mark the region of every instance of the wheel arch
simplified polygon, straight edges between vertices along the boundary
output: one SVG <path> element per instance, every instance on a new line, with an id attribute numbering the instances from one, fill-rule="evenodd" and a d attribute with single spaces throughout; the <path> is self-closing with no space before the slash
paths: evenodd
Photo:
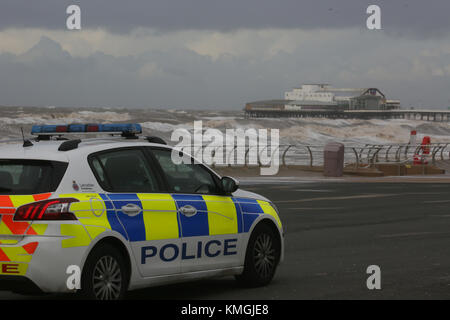
<path id="1" fill-rule="evenodd" d="M 248 231 L 250 235 L 258 225 L 263 224 L 268 224 L 280 238 L 281 240 L 282 235 L 282 231 L 274 217 L 271 217 L 273 216 L 266 214 L 262 214 L 264 215 L 261 215 L 253 222 L 251 227 Z"/>
<path id="2" fill-rule="evenodd" d="M 258 217 L 253 223 L 249 231 L 248 232 L 248 236 L 244 244 L 245 251 L 243 253 L 243 258 L 242 262 L 244 262 L 247 253 L 248 245 L 250 238 L 254 231 L 257 227 L 264 224 L 270 227 L 274 232 L 277 236 L 277 239 L 280 246 L 280 262 L 284 261 L 284 239 L 282 230 L 279 228 L 278 223 L 275 218 L 270 215 L 265 214 Z"/>
<path id="3" fill-rule="evenodd" d="M 93 251 L 100 247 L 105 245 L 109 245 L 117 249 L 118 251 L 124 259 L 127 270 L 128 285 L 130 283 L 133 271 L 134 264 L 133 263 L 131 249 L 127 246 L 127 242 L 121 239 L 117 236 L 111 233 L 105 233 L 101 234 L 94 239 L 92 241 L 83 260 L 83 264 L 82 273 L 89 257 Z"/>
<path id="4" fill-rule="evenodd" d="M 262 225 L 267 225 L 276 234 L 278 242 L 280 245 L 280 251 L 282 248 L 282 235 L 276 221 L 273 217 L 269 216 L 264 216 L 260 219 L 255 221 L 253 224 L 251 229 L 249 239 L 253 232 L 256 228 Z"/>

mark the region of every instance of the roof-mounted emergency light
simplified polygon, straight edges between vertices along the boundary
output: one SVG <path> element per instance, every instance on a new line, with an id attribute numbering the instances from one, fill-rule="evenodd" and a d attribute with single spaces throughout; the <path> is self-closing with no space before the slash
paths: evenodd
<path id="1" fill-rule="evenodd" d="M 111 134 L 122 134 L 122 136 L 133 136 L 142 133 L 142 128 L 140 124 L 70 124 L 68 125 L 35 125 L 32 127 L 31 134 L 41 136 L 51 136 L 69 134 L 98 133 Z"/>

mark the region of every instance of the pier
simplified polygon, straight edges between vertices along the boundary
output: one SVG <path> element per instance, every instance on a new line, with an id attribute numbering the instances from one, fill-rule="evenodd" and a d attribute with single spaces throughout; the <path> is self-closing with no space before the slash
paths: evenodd
<path id="1" fill-rule="evenodd" d="M 252 118 L 318 118 L 341 119 L 400 119 L 417 120 L 443 122 L 450 122 L 450 110 L 369 110 L 290 110 L 274 108 L 247 108 L 244 110 L 247 117 Z"/>

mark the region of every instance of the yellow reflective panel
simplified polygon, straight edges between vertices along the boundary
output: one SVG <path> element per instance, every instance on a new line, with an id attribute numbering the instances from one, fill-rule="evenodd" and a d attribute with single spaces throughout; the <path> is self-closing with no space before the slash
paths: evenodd
<path id="1" fill-rule="evenodd" d="M 107 230 L 107 229 L 103 227 L 95 226 L 85 225 L 86 229 L 92 239 L 94 239 L 99 235 Z"/>
<path id="2" fill-rule="evenodd" d="M 68 198 L 74 198 L 79 200 L 81 202 L 73 202 L 70 207 L 70 211 L 74 213 L 79 220 L 83 225 L 97 226 L 102 227 L 107 229 L 111 229 L 111 227 L 107 217 L 107 213 L 106 206 L 104 202 L 98 194 L 94 193 L 79 194 L 75 193 L 76 194 L 63 194 L 59 197 Z"/>
<path id="3" fill-rule="evenodd" d="M 143 209 L 143 217 L 145 226 L 146 240 L 151 240 L 174 239 L 179 237 L 179 233 L 176 204 L 172 197 L 168 194 L 144 194 L 142 193 L 137 195 L 141 202 Z"/>
<path id="4" fill-rule="evenodd" d="M 281 229 L 282 225 L 281 221 L 277 213 L 273 207 L 267 202 L 265 201 L 257 200 L 265 214 L 268 214 L 275 218 L 275 219 L 277 222 L 279 227 L 280 227 Z"/>
<path id="5" fill-rule="evenodd" d="M 3 220 L 1 221 L 0 222 L 0 235 L 9 235 L 13 234 L 9 228 L 7 227 L 6 222 L 5 224 Z"/>
<path id="6" fill-rule="evenodd" d="M 92 198 L 96 198 L 99 196 L 96 194 L 85 194 L 79 193 L 81 194 L 62 194 L 58 197 L 63 198 L 74 198 L 80 201 L 71 203 L 70 207 L 70 211 L 74 213 L 75 214 L 77 218 L 84 218 L 93 216 L 93 213 L 91 209 L 90 199 Z"/>
<path id="7" fill-rule="evenodd" d="M 20 276 L 25 275 L 29 264 L 23 263 L 3 262 L 1 263 L 0 264 L 0 275 L 16 276 Z"/>
<path id="8" fill-rule="evenodd" d="M 31 228 L 35 231 L 37 235 L 44 235 L 46 230 L 48 226 L 48 224 L 44 224 L 33 222 Z"/>
<path id="9" fill-rule="evenodd" d="M 16 195 L 14 196 L 10 196 L 11 201 L 14 206 L 16 208 L 25 204 L 31 203 L 36 201 L 32 195 Z"/>
<path id="10" fill-rule="evenodd" d="M 2 247 L 1 249 L 3 253 L 4 254 L 8 257 L 11 262 L 30 262 L 32 258 L 32 254 L 29 254 L 23 247 L 19 246 L 15 247 Z"/>
<path id="11" fill-rule="evenodd" d="M 230 197 L 206 195 L 202 197 L 206 203 L 207 208 L 208 212 L 209 234 L 212 235 L 233 234 L 238 232 L 237 213 L 234 203 Z"/>
<path id="12" fill-rule="evenodd" d="M 18 243 L 19 242 L 18 240 L 10 239 L 0 239 L 0 244 L 9 245 L 13 245 Z"/>
<path id="13" fill-rule="evenodd" d="M 61 224 L 61 236 L 68 236 L 71 238 L 63 239 L 62 242 L 62 248 L 74 247 L 87 246 L 91 243 L 91 239 L 83 226 L 78 224 Z"/>

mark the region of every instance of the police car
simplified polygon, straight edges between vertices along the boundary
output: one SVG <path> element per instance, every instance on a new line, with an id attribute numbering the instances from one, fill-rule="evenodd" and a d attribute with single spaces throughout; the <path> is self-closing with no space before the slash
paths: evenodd
<path id="1" fill-rule="evenodd" d="M 276 207 L 267 198 L 239 189 L 237 181 L 229 177 L 222 177 L 206 166 L 193 160 L 175 164 L 171 157 L 173 149 L 156 137 L 143 137 L 140 124 L 74 124 L 32 126 L 34 139 L 0 145 L 0 288 L 20 292 L 38 290 L 44 292 L 77 292 L 89 299 L 121 299 L 128 290 L 207 277 L 233 275 L 242 283 L 249 286 L 262 286 L 270 282 L 283 255 L 283 231 Z M 101 138 L 85 137 L 90 133 L 107 135 Z"/>

